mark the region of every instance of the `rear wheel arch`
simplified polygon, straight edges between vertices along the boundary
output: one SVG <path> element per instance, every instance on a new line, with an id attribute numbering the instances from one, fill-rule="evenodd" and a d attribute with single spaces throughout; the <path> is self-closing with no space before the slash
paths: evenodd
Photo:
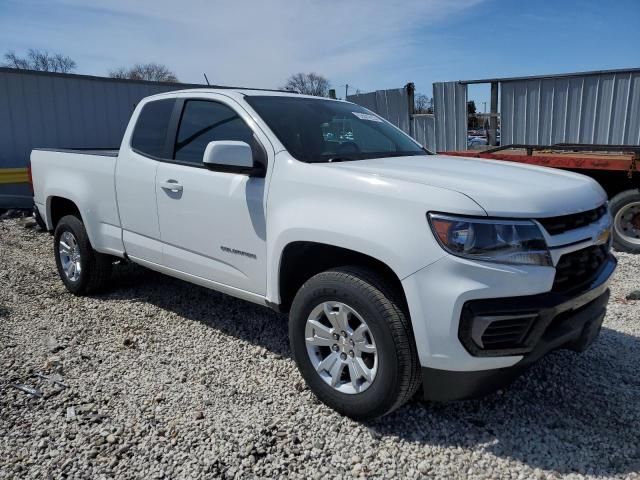
<path id="1" fill-rule="evenodd" d="M 59 196 L 52 196 L 48 198 L 47 209 L 48 214 L 47 217 L 50 229 L 54 231 L 59 222 L 64 216 L 71 215 L 78 217 L 82 222 L 82 216 L 80 210 L 75 202 L 67 198 Z"/>
<path id="2" fill-rule="evenodd" d="M 284 313 L 288 312 L 296 294 L 304 282 L 320 272 L 349 265 L 366 268 L 374 272 L 382 278 L 397 295 L 404 309 L 408 312 L 406 297 L 399 276 L 388 264 L 368 254 L 329 244 L 309 241 L 295 241 L 286 245 L 281 252 L 278 270 L 278 290 L 280 302 L 277 308 Z"/>

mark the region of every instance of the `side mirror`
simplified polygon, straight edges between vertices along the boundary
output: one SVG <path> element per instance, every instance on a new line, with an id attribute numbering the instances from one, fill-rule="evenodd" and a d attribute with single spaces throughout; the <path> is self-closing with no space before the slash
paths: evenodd
<path id="1" fill-rule="evenodd" d="M 226 141 L 213 141 L 208 144 L 204 152 L 203 161 L 204 166 L 210 170 L 235 173 L 242 173 L 250 175 L 257 175 L 265 169 L 260 165 L 256 166 L 254 162 L 252 149 L 246 142 L 240 141 Z"/>

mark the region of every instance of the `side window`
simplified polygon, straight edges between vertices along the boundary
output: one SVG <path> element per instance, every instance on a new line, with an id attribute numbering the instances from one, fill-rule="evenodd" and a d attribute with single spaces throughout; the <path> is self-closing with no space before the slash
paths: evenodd
<path id="1" fill-rule="evenodd" d="M 178 131 L 175 147 L 175 160 L 201 165 L 205 149 L 209 142 L 219 140 L 227 140 L 244 141 L 250 145 L 256 155 L 256 143 L 252 131 L 233 109 L 221 103 L 203 100 L 188 100 L 185 104 Z"/>
<path id="2" fill-rule="evenodd" d="M 154 101 L 145 104 L 138 118 L 131 140 L 131 147 L 136 150 L 144 154 L 160 158 L 167 157 L 165 148 L 169 124 L 175 101 L 175 99 L 167 99 Z"/>

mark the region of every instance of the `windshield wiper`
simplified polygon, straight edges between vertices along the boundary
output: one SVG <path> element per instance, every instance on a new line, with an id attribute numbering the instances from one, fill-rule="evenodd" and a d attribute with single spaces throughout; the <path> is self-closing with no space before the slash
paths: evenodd
<path id="1" fill-rule="evenodd" d="M 317 158 L 307 160 L 308 163 L 330 163 L 357 160 L 355 159 L 350 157 L 342 156 L 336 156 L 332 157 L 325 158 L 321 157 L 315 157 Z"/>

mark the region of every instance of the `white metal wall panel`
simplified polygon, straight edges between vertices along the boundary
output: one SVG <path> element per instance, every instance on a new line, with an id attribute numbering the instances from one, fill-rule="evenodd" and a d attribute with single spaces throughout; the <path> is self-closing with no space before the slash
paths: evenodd
<path id="1" fill-rule="evenodd" d="M 557 143 L 614 144 L 640 145 L 640 71 L 601 73 L 552 78 L 501 81 L 501 140 L 503 144 L 522 144 L 547 145 Z"/>
<path id="2" fill-rule="evenodd" d="M 431 151 L 436 151 L 435 115 L 423 114 L 412 116 L 413 128 L 413 138 L 422 144 L 423 146 Z"/>
<path id="3" fill-rule="evenodd" d="M 160 84 L 156 82 L 140 82 L 74 75 L 62 75 L 0 68 L 0 168 L 26 167 L 31 149 L 39 147 L 64 148 L 119 147 L 121 139 L 135 104 L 145 97 L 157 93 L 189 87 L 181 84 Z"/>
<path id="4" fill-rule="evenodd" d="M 347 96 L 347 100 L 362 106 L 376 113 L 407 133 L 410 133 L 410 122 L 409 99 L 408 93 L 406 88 L 398 88 L 400 89 L 380 90 L 368 93 Z"/>
<path id="5" fill-rule="evenodd" d="M 189 87 L 194 85 L 130 81 L 78 75 L 57 74 L 0 68 L 0 168 L 26 167 L 31 150 L 38 147 L 64 148 L 118 147 L 135 104 L 144 97 L 157 93 Z M 31 193 L 27 184 L 0 184 L 0 208 L 17 207 L 29 208 L 32 203 Z"/>
<path id="6" fill-rule="evenodd" d="M 466 150 L 467 146 L 467 85 L 459 82 L 433 83 L 433 89 L 435 124 L 436 151 Z"/>

